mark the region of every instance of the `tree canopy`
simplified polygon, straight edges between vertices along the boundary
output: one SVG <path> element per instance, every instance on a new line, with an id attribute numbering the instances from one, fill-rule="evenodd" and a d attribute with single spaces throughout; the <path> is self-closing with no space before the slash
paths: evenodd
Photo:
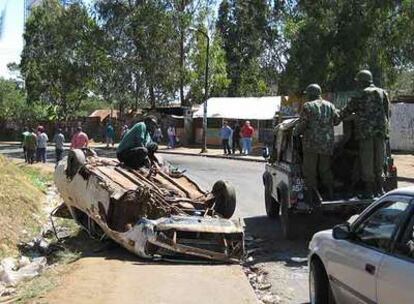
<path id="1" fill-rule="evenodd" d="M 373 72 L 376 83 L 389 89 L 412 92 L 414 53 L 414 44 L 411 34 L 414 30 L 414 0 L 354 1 L 312 0 L 247 0 L 97 0 L 89 10 L 80 0 L 64 8 L 58 0 L 46 0 L 33 10 L 26 23 L 24 37 L 25 43 L 19 68 L 25 84 L 27 102 L 43 106 L 60 119 L 76 116 L 87 100 L 94 99 L 93 104 L 100 100 L 123 111 L 147 105 L 152 106 L 178 101 L 185 105 L 200 103 L 204 100 L 204 77 L 207 41 L 200 31 L 207 33 L 210 37 L 209 74 L 209 96 L 256 96 L 299 93 L 310 83 L 318 82 L 326 92 L 353 89 L 353 78 L 358 69 L 367 68 Z"/>

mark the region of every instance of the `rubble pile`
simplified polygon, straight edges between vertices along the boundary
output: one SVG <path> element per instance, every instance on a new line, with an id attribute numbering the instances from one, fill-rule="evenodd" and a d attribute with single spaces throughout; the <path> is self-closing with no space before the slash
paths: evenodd
<path id="1" fill-rule="evenodd" d="M 243 265 L 243 269 L 247 277 L 257 296 L 261 303 L 268 304 L 276 304 L 282 302 L 279 296 L 272 294 L 270 290 L 272 286 L 267 277 L 268 274 L 267 271 L 255 265 L 255 260 L 254 255 L 258 254 L 260 250 L 258 243 L 263 240 L 255 238 L 252 236 L 246 234 L 245 239 L 247 249 L 246 254 L 245 264 Z"/>

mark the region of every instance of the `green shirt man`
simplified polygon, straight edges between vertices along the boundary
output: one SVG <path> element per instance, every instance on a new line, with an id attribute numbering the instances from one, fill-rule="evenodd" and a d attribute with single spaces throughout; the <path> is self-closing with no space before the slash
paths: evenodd
<path id="1" fill-rule="evenodd" d="M 152 136 L 157 126 L 157 119 L 153 116 L 147 116 L 144 121 L 136 124 L 124 135 L 117 149 L 117 157 L 120 161 L 130 168 L 137 169 L 145 165 L 150 165 L 150 160 L 154 158 L 154 154 L 158 148 L 157 144 L 152 141 Z"/>

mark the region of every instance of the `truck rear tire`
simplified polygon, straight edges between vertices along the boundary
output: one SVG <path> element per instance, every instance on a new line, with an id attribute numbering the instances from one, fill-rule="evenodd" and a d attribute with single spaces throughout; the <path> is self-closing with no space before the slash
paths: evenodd
<path id="1" fill-rule="evenodd" d="M 295 217 L 293 213 L 289 210 L 288 205 L 287 199 L 286 195 L 284 195 L 282 200 L 280 209 L 280 218 L 281 228 L 284 239 L 291 240 L 295 239 L 297 236 L 297 228 L 294 222 Z"/>
<path id="2" fill-rule="evenodd" d="M 264 186 L 265 190 L 264 197 L 265 195 L 265 205 L 267 216 L 270 218 L 275 218 L 279 217 L 280 205 L 272 196 L 272 187 L 271 182 L 267 181 L 266 181 Z"/>

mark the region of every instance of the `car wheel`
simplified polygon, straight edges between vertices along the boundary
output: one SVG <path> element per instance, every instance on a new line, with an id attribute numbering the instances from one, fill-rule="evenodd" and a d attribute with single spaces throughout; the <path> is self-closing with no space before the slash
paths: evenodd
<path id="1" fill-rule="evenodd" d="M 234 187 L 229 184 L 229 183 L 225 181 L 219 180 L 213 185 L 212 192 L 214 194 L 215 200 L 214 210 L 225 218 L 231 218 L 235 211 L 236 203 L 236 193 Z"/>
<path id="2" fill-rule="evenodd" d="M 85 155 L 82 150 L 78 149 L 73 149 L 75 150 L 70 150 L 68 153 L 67 163 L 66 174 L 69 179 L 72 179 L 76 174 L 80 168 L 81 167 L 85 164 L 86 160 Z"/>
<path id="3" fill-rule="evenodd" d="M 282 233 L 284 238 L 290 240 L 295 239 L 297 236 L 297 230 L 295 226 L 294 220 L 294 216 L 288 207 L 287 197 L 285 196 L 284 196 L 281 203 L 280 208 L 280 218 Z"/>
<path id="4" fill-rule="evenodd" d="M 317 259 L 313 259 L 310 264 L 309 275 L 309 288 L 310 304 L 335 304 L 334 298 L 330 288 L 329 280 L 324 267 L 322 263 Z"/>
<path id="5" fill-rule="evenodd" d="M 280 207 L 278 202 L 272 197 L 272 187 L 271 182 L 266 181 L 268 182 L 265 182 L 265 195 L 264 193 L 265 199 L 265 205 L 267 216 L 271 218 L 277 218 L 279 215 L 279 211 Z"/>

